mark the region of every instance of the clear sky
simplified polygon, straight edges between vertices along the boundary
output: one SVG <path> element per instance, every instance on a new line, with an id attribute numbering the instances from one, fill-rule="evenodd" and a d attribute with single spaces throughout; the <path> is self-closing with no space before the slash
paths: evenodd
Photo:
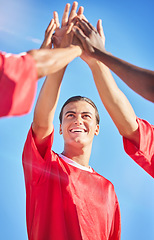
<path id="1" fill-rule="evenodd" d="M 99 110 L 101 119 L 99 136 L 95 137 L 90 161 L 90 165 L 99 173 L 111 181 L 114 185 L 119 201 L 121 210 L 122 232 L 122 240 L 154 240 L 154 180 L 144 171 L 130 158 L 126 154 L 123 149 L 122 139 L 113 123 L 102 104 L 93 81 L 92 75 L 87 65 L 78 58 L 73 61 L 67 68 L 62 86 L 61 93 L 54 120 L 55 130 L 55 139 L 53 149 L 59 153 L 63 150 L 63 141 L 58 132 L 59 126 L 58 115 L 60 108 L 65 100 L 72 95 L 83 95 L 91 98 L 96 104 Z M 154 8 L 154 1 L 136 0 L 123 1 L 117 0 L 106 1 L 104 0 L 99 1 L 81 0 L 79 4 L 85 6 L 85 14 L 88 20 L 95 26 L 98 19 L 102 18 L 106 41 L 106 49 L 121 58 L 142 67 L 154 70 L 154 34 L 153 30 L 154 18 L 153 10 Z M 25 188 L 21 157 L 25 139 L 33 118 L 33 110 L 26 116 L 10 118 L 2 118 L 0 121 L 0 239 L 5 240 L 27 240 L 26 221 Z M 44 36 L 44 32 L 52 16 L 54 10 L 58 11 L 61 20 L 66 1 L 30 0 L 0 0 L 0 50 L 7 52 L 18 53 L 35 48 L 39 48 Z M 120 89 L 125 93 L 132 105 L 137 116 L 147 120 L 154 125 L 154 105 L 141 97 L 128 88 L 118 77 L 113 75 Z M 41 79 L 38 83 L 37 97 L 44 79 Z"/>

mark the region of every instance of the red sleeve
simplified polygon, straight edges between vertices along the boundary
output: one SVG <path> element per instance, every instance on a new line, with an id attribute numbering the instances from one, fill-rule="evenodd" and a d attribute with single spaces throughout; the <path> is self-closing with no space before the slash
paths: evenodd
<path id="1" fill-rule="evenodd" d="M 0 117 L 5 116 L 9 116 L 20 115 L 28 113 L 30 111 L 34 97 L 36 89 L 37 72 L 34 60 L 30 55 L 25 53 L 24 55 L 18 54 L 20 55 L 10 54 L 0 53 Z"/>
<path id="2" fill-rule="evenodd" d="M 115 194 L 116 201 L 115 202 L 115 209 L 113 219 L 110 233 L 109 240 L 120 240 L 121 238 L 121 220 L 120 213 L 120 209 L 117 197 Z"/>
<path id="3" fill-rule="evenodd" d="M 54 131 L 48 138 L 48 142 L 46 142 L 46 152 L 44 158 L 41 156 L 39 152 L 35 143 L 34 136 L 33 137 L 32 127 L 31 127 L 27 136 L 27 137 L 24 148 L 22 157 L 24 172 L 26 185 L 28 183 L 33 184 L 38 183 L 39 180 L 42 174 L 47 172 L 48 165 L 48 161 L 50 161 L 51 151 L 51 149 L 53 141 Z"/>
<path id="4" fill-rule="evenodd" d="M 3 60 L 3 56 L 0 52 L 0 79 L 1 77 L 2 72 Z"/>
<path id="5" fill-rule="evenodd" d="M 137 119 L 138 124 L 139 128 L 140 140 L 139 144 L 139 148 L 138 148 L 129 140 L 125 138 L 123 138 L 124 148 L 127 154 L 139 165 L 148 173 L 153 177 L 154 177 L 154 126 L 150 124 L 146 121 L 145 120 Z"/>

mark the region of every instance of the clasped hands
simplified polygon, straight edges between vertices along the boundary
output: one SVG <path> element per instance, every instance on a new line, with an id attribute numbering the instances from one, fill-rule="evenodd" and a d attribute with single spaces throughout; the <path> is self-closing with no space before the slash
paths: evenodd
<path id="1" fill-rule="evenodd" d="M 99 51 L 105 51 L 105 37 L 103 31 L 102 23 L 101 20 L 98 20 L 97 25 L 97 30 L 89 23 L 83 14 L 84 8 L 81 6 L 77 12 L 78 3 L 74 1 L 70 12 L 70 3 L 66 4 L 63 15 L 62 19 L 61 28 L 60 26 L 58 14 L 57 12 L 54 12 L 53 17 L 46 30 L 44 40 L 40 48 L 44 48 L 51 49 L 53 45 L 54 48 L 63 48 L 68 47 L 72 45 L 76 45 L 80 47 L 82 49 L 82 53 L 81 58 L 87 62 L 90 57 L 95 57 L 95 54 Z"/>

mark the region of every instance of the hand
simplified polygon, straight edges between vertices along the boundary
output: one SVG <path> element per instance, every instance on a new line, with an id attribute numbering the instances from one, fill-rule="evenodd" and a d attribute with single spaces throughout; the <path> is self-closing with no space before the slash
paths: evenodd
<path id="1" fill-rule="evenodd" d="M 83 7 L 80 7 L 77 13 L 76 14 L 78 4 L 77 2 L 73 2 L 73 4 L 69 15 L 70 5 L 71 4 L 66 4 L 65 9 L 63 14 L 61 28 L 60 27 L 56 28 L 56 30 L 53 38 L 54 46 L 55 47 L 66 47 L 72 44 L 73 39 L 73 35 L 74 35 L 72 31 L 71 31 L 76 21 L 76 16 L 81 16 L 83 13 Z M 58 15 L 55 11 L 54 13 L 54 18 L 56 25 L 58 25 L 60 26 L 59 22 Z"/>
<path id="2" fill-rule="evenodd" d="M 54 19 L 52 19 L 47 28 L 45 32 L 45 35 L 44 40 L 40 48 L 43 49 L 41 48 L 46 49 L 51 49 L 52 47 L 52 40 L 53 32 L 55 31 L 56 27 L 58 27 L 54 21 Z"/>
<path id="3" fill-rule="evenodd" d="M 85 62 L 89 65 L 97 61 L 94 58 L 98 51 L 106 51 L 105 48 L 105 38 L 102 25 L 102 21 L 100 20 L 98 20 L 97 25 L 97 31 L 87 20 L 86 22 L 85 18 L 82 19 L 78 18 L 77 21 L 78 23 L 72 29 L 74 33 L 78 38 L 81 42 L 85 51 L 83 53 L 81 57 Z"/>

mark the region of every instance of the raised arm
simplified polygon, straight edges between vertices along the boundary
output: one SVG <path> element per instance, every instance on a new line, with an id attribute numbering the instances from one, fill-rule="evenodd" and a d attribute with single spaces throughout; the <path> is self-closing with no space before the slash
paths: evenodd
<path id="1" fill-rule="evenodd" d="M 52 73 L 54 73 L 65 66 L 74 59 L 74 56 L 72 55 L 72 51 L 76 49 L 71 46 L 70 46 L 66 48 L 54 49 L 49 50 L 43 49 L 38 49 L 28 51 L 28 54 L 31 55 L 36 63 L 36 67 L 37 71 L 38 79 L 48 75 Z"/>
<path id="2" fill-rule="evenodd" d="M 110 53 L 105 50 L 104 45 L 102 45 L 100 36 L 99 36 L 98 32 L 94 29 L 92 25 L 84 20 L 82 20 L 78 19 L 80 28 L 74 28 L 74 31 L 77 37 L 79 38 L 88 54 L 93 57 L 102 62 L 108 67 L 117 75 L 132 89 L 143 97 L 152 102 L 154 102 L 154 71 L 149 70 L 138 67 L 123 60 L 114 56 Z M 86 28 L 86 32 L 81 31 Z"/>
<path id="3" fill-rule="evenodd" d="M 41 146 L 41 154 L 43 155 L 45 151 L 44 147 L 42 148 L 43 144 L 45 147 L 46 140 L 53 130 L 53 120 L 56 107 L 59 96 L 60 89 L 61 83 L 65 70 L 67 64 L 76 57 L 81 55 L 82 51 L 80 47 L 78 46 L 71 45 L 72 37 L 72 33 L 68 32 L 68 29 L 74 17 L 76 16 L 77 4 L 78 3 L 74 2 L 69 16 L 68 17 L 70 6 L 71 5 L 67 4 L 66 5 L 63 16 L 61 29 L 59 26 L 58 14 L 54 11 L 54 19 L 57 27 L 56 29 L 54 38 L 55 50 L 60 50 L 61 52 L 61 47 L 64 47 L 64 50 L 67 50 L 67 54 L 63 55 L 63 60 L 61 60 L 62 56 L 60 54 L 58 61 L 62 61 L 66 63 L 60 70 L 48 76 L 45 81 L 42 88 L 35 108 L 34 117 L 32 128 L 34 133 L 37 146 Z M 50 34 L 46 34 L 49 30 L 50 32 L 50 28 L 47 28 L 45 37 L 45 41 L 46 46 L 51 46 L 50 42 L 51 40 Z M 79 14 L 81 10 L 80 8 Z"/>
<path id="4" fill-rule="evenodd" d="M 81 57 L 85 60 L 91 69 L 94 79 L 97 88 L 101 99 L 105 107 L 119 131 L 121 135 L 135 142 L 136 145 L 138 145 L 139 141 L 138 125 L 136 121 L 136 116 L 132 107 L 128 100 L 121 90 L 118 87 L 112 76 L 112 75 L 109 69 L 101 62 L 93 58 L 89 55 L 84 53 Z M 105 42 L 105 38 L 103 32 L 101 22 L 99 19 L 97 26 L 97 31 L 93 27 L 92 31 L 93 31 L 99 36 L 100 46 L 104 46 Z M 82 29 L 79 29 L 79 31 L 85 32 L 89 30 L 89 24 L 85 23 L 82 25 Z M 91 56 L 93 56 L 92 53 Z"/>

